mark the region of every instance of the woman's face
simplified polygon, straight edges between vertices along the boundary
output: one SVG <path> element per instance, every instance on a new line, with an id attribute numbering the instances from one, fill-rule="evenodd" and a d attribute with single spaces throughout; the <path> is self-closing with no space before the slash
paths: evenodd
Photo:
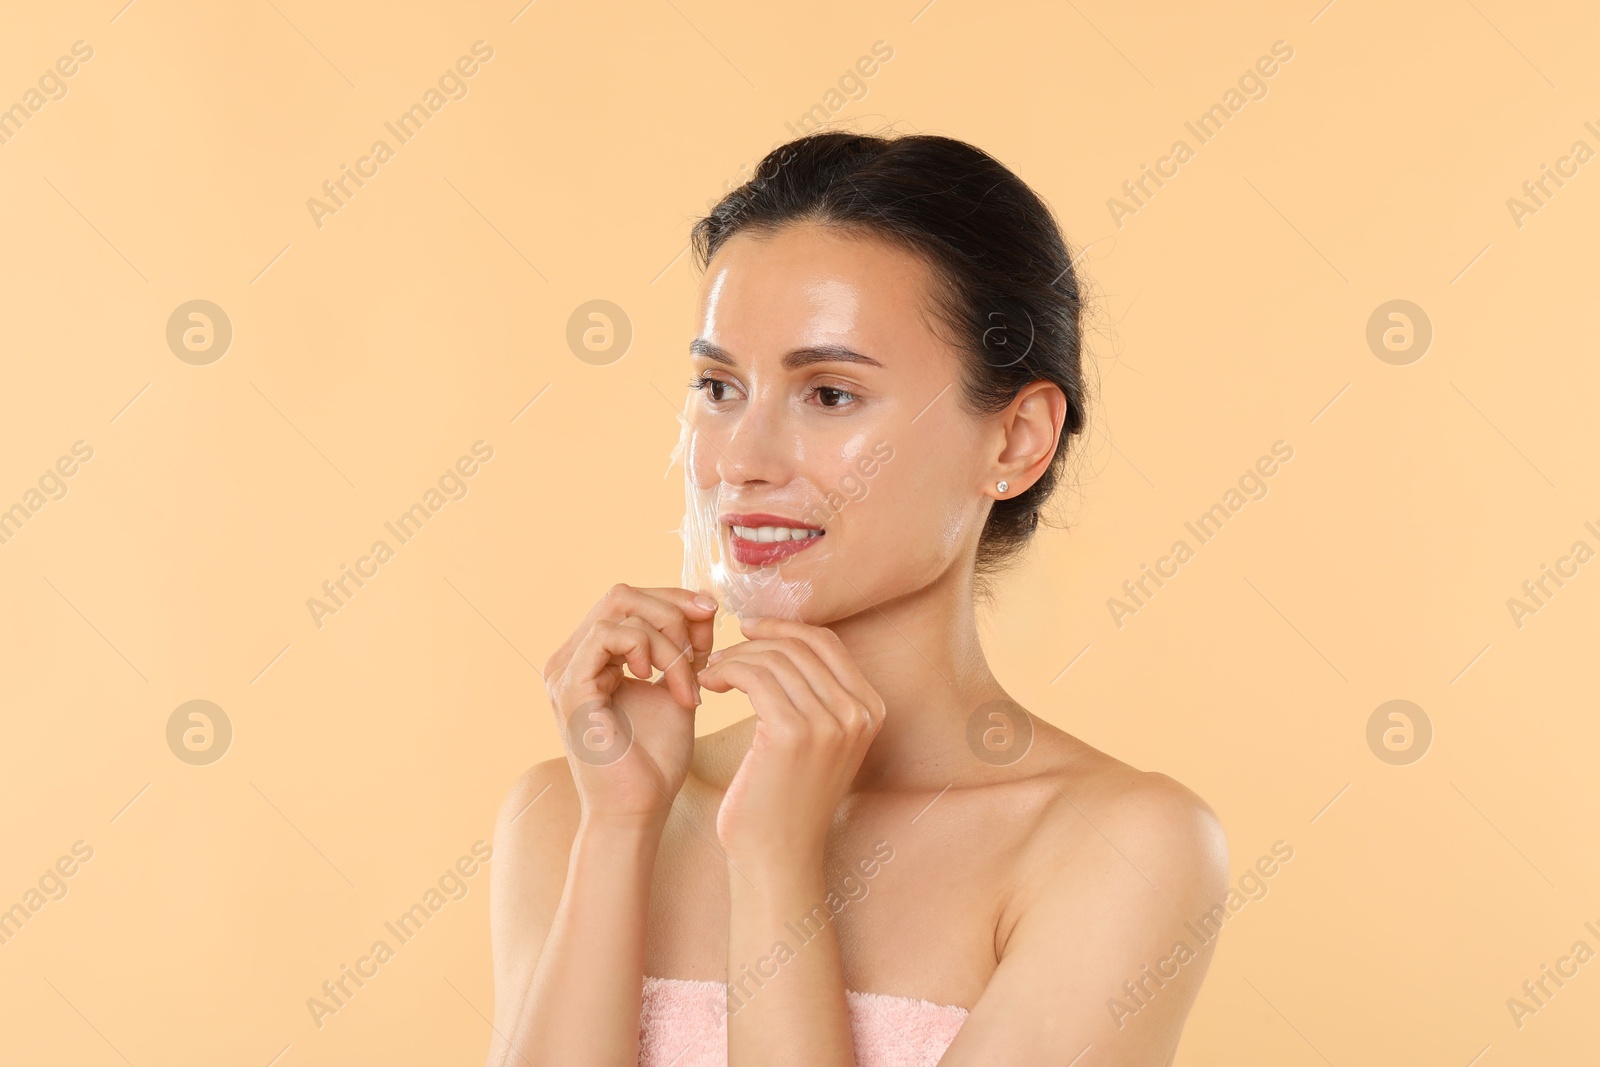
<path id="1" fill-rule="evenodd" d="M 972 419 L 956 405 L 960 359 L 928 326 L 930 270 L 920 258 L 876 239 L 848 236 L 813 225 L 796 225 L 772 235 L 737 234 L 723 245 L 709 265 L 700 291 L 698 336 L 690 346 L 697 386 L 687 408 L 685 464 L 691 516 L 683 529 L 696 531 L 726 570 L 717 592 L 736 615 L 783 615 L 817 625 L 844 618 L 925 587 L 954 565 L 969 567 L 991 501 L 984 488 L 1003 442 L 998 424 Z"/>

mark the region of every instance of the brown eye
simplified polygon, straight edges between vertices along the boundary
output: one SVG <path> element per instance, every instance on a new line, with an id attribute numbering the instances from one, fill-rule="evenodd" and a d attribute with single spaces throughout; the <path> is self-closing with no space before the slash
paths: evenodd
<path id="1" fill-rule="evenodd" d="M 718 390 L 727 388 L 728 383 L 705 375 L 699 375 L 688 382 L 689 388 L 707 391 L 710 399 L 714 402 L 720 402 L 726 398 Z"/>

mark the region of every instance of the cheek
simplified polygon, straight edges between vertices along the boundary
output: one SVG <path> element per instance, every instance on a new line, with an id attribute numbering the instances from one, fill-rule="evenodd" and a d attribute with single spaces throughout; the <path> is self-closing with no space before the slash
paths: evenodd
<path id="1" fill-rule="evenodd" d="M 954 472 L 949 468 L 931 467 L 923 476 L 915 479 L 912 491 L 893 499 L 892 506 L 898 517 L 899 537 L 906 542 L 905 551 L 907 556 L 921 561 L 947 563 L 957 555 L 970 534 L 975 537 L 974 527 L 977 521 L 976 500 L 969 496 L 966 486 L 953 477 Z"/>
<path id="2" fill-rule="evenodd" d="M 719 445 L 702 429 L 692 429 L 686 427 L 683 432 L 681 445 L 684 450 L 683 462 L 687 476 L 696 488 L 709 491 L 717 489 L 720 479 L 716 467 Z"/>
<path id="3" fill-rule="evenodd" d="M 839 468 L 840 497 L 848 500 L 842 516 L 849 540 L 882 559 L 895 560 L 915 568 L 952 561 L 972 536 L 981 511 L 981 499 L 970 491 L 970 477 L 964 465 L 946 450 L 931 450 L 914 441 L 895 444 L 892 458 L 882 462 L 873 455 L 870 441 L 845 450 L 846 463 Z M 858 461 L 866 462 L 867 475 Z"/>

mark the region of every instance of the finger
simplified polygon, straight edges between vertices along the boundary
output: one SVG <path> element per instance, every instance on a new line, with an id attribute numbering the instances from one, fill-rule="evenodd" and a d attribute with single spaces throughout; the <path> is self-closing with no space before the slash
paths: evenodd
<path id="1" fill-rule="evenodd" d="M 699 702 L 691 655 L 692 649 L 688 646 L 679 647 L 673 641 L 639 617 L 630 615 L 618 624 L 643 630 L 653 638 L 650 645 L 652 665 L 661 670 L 669 689 L 687 706 L 696 706 Z M 663 649 L 674 649 L 671 659 L 664 664 L 660 660 Z M 652 680 L 652 672 L 642 676 L 644 680 Z M 686 693 L 690 695 L 686 701 L 681 696 Z"/>
<path id="2" fill-rule="evenodd" d="M 803 684 L 808 691 L 808 695 L 821 711 L 842 726 L 849 727 L 862 724 L 854 721 L 859 717 L 870 721 L 859 701 L 841 685 L 831 670 L 808 645 L 796 639 L 754 639 L 723 650 L 717 661 L 719 665 L 731 657 L 749 658 L 766 664 L 768 656 L 777 657 L 788 669 L 783 672 L 773 670 L 787 691 L 794 685 Z M 797 699 L 797 707 L 807 710 Z"/>
<path id="3" fill-rule="evenodd" d="M 597 695 L 608 696 L 617 687 L 608 675 L 613 676 L 619 682 L 622 676 L 618 667 L 626 662 L 636 674 L 649 668 L 648 635 L 636 628 L 625 628 L 613 623 L 601 623 L 588 627 L 575 647 L 569 664 L 562 678 L 563 684 L 576 690 L 576 699 L 587 700 Z"/>
<path id="4" fill-rule="evenodd" d="M 694 604 L 692 593 L 686 601 L 681 596 L 688 591 L 664 589 L 637 589 L 624 583 L 616 583 L 593 606 L 567 641 L 550 656 L 543 671 L 547 685 L 566 670 L 579 646 L 594 623 L 602 620 L 619 622 L 632 613 L 643 617 L 659 630 L 673 638 L 679 650 L 690 644 L 686 608 L 697 616 L 714 614 L 714 609 L 706 609 Z M 675 612 L 679 617 L 676 623 L 673 618 Z"/>
<path id="5" fill-rule="evenodd" d="M 697 706 L 700 702 L 694 675 L 695 669 L 709 653 L 712 642 L 711 622 L 716 610 L 715 599 L 680 588 L 637 588 L 617 582 L 590 612 L 591 623 L 602 620 L 624 622 L 631 618 L 639 618 L 667 637 L 687 661 L 682 667 L 675 667 L 656 658 L 655 663 L 671 678 L 667 686 L 689 707 Z"/>
<path id="6" fill-rule="evenodd" d="M 715 597 L 711 593 L 672 587 L 642 589 L 641 592 L 667 600 L 675 605 L 683 612 L 687 625 L 690 644 L 694 650 L 692 664 L 695 669 L 702 668 L 714 644 L 715 616 L 719 606 Z"/>
<path id="7" fill-rule="evenodd" d="M 717 662 L 718 667 L 731 662 L 748 662 L 764 668 L 773 675 L 796 710 L 815 727 L 835 727 L 841 725 L 839 717 L 832 712 L 814 689 L 806 676 L 788 655 L 789 650 L 770 642 L 757 647 L 755 643 L 747 642 L 729 649 Z"/>
<path id="8" fill-rule="evenodd" d="M 686 613 L 695 617 L 708 616 L 717 609 L 716 598 L 709 593 L 678 587 L 629 587 L 636 591 L 668 601 Z M 708 604 L 697 603 L 702 598 L 711 602 Z"/>
<path id="9" fill-rule="evenodd" d="M 711 609 L 711 613 L 705 620 L 690 619 L 689 627 L 692 646 L 694 650 L 693 666 L 697 670 L 704 667 L 714 644 L 715 609 Z"/>
<path id="10" fill-rule="evenodd" d="M 768 638 L 791 637 L 803 641 L 830 669 L 840 684 L 868 709 L 875 721 L 881 721 L 886 711 L 884 702 L 864 676 L 843 643 L 831 629 L 775 617 L 760 617 L 741 620 L 741 631 L 751 638 Z"/>
<path id="11" fill-rule="evenodd" d="M 737 689 L 747 694 L 759 719 L 766 723 L 775 738 L 793 743 L 803 737 L 806 731 L 806 721 L 793 706 L 781 684 L 764 666 L 749 661 L 733 660 L 725 665 L 720 661 L 701 672 L 701 685 L 718 693 Z"/>
<path id="12" fill-rule="evenodd" d="M 703 615 L 708 622 L 715 610 L 703 608 L 694 603 L 693 594 L 681 589 L 639 589 L 620 582 L 612 587 L 591 612 L 592 621 L 605 620 L 620 622 L 629 616 L 639 617 L 670 638 L 679 651 L 692 647 L 690 627 L 690 613 L 697 619 Z"/>
<path id="13" fill-rule="evenodd" d="M 681 654 L 664 635 L 645 625 L 626 625 L 617 622 L 601 621 L 594 624 L 574 655 L 568 674 L 582 691 L 586 690 L 608 696 L 615 686 L 607 688 L 598 681 L 605 671 L 626 663 L 636 677 L 648 680 L 653 676 L 652 665 L 665 665 Z M 683 706 L 692 707 L 696 704 L 691 687 L 670 690 Z"/>
<path id="14" fill-rule="evenodd" d="M 649 637 L 650 667 L 641 677 L 644 681 L 653 681 L 655 669 L 662 672 L 661 682 L 683 706 L 693 707 L 699 704 L 699 698 L 689 656 L 692 650 L 689 646 L 680 647 L 671 639 L 637 616 L 630 616 L 615 625 L 641 630 Z"/>

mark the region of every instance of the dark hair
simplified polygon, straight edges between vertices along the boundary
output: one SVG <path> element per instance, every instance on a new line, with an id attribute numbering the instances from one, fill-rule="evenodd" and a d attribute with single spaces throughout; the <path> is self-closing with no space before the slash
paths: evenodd
<path id="1" fill-rule="evenodd" d="M 877 237 L 919 255 L 934 269 L 934 317 L 954 331 L 953 345 L 967 357 L 959 396 L 969 412 L 982 416 L 1003 410 L 1028 383 L 1045 379 L 1059 386 L 1067 400 L 1065 422 L 1050 466 L 1026 492 L 995 502 L 980 538 L 976 563 L 980 595 L 988 595 L 984 579 L 1025 548 L 1040 522 L 1039 511 L 1055 490 L 1065 464 L 1070 436 L 1084 431 L 1086 393 L 1081 362 L 1082 299 L 1069 249 L 1048 206 L 1006 166 L 972 144 L 939 135 L 879 136 L 830 130 L 811 134 L 778 146 L 762 159 L 750 181 L 726 194 L 692 229 L 691 243 L 702 271 L 724 242 L 743 229 L 767 235 L 792 224 L 810 222 Z"/>

